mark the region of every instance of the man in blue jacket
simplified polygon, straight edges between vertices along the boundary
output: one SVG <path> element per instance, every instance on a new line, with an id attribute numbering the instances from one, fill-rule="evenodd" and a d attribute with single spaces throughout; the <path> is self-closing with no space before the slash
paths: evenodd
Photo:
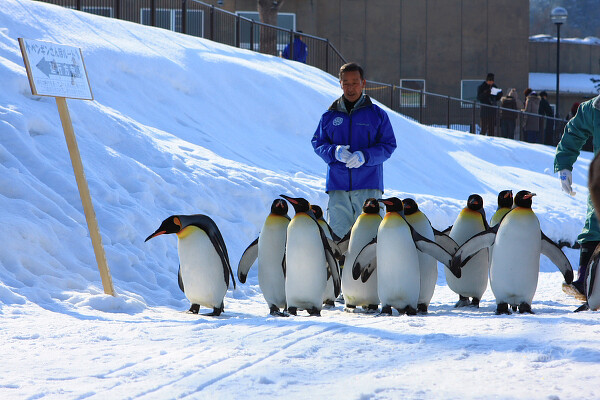
<path id="1" fill-rule="evenodd" d="M 308 51 L 307 50 L 307 46 L 302 40 L 302 36 L 295 36 L 293 43 L 293 60 L 299 62 L 306 63 L 307 55 Z M 290 44 L 287 44 L 282 54 L 282 58 L 290 59 L 292 58 L 290 52 Z M 298 31 L 298 33 L 302 33 L 302 31 Z"/>
<path id="2" fill-rule="evenodd" d="M 363 69 L 356 62 L 342 65 L 339 75 L 343 96 L 336 100 L 322 116 L 312 140 L 314 151 L 327 163 L 326 190 L 329 195 L 328 212 L 328 222 L 335 234 L 341 238 L 348 232 L 361 212 L 365 200 L 371 197 L 379 199 L 383 193 L 383 162 L 390 158 L 397 146 L 395 136 L 387 114 L 379 107 L 371 102 L 370 97 L 362 93 L 366 85 Z"/>

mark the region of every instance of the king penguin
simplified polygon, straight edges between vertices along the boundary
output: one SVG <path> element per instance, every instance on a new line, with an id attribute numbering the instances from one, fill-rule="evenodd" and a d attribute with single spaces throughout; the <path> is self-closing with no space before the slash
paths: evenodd
<path id="1" fill-rule="evenodd" d="M 434 292 L 438 274 L 437 264 L 437 260 L 429 255 L 422 252 L 418 252 L 420 275 L 420 289 L 417 307 L 417 311 L 421 313 L 427 313 L 429 304 Z M 403 203 L 404 214 L 407 221 L 416 231 L 424 237 L 432 241 L 435 241 L 434 231 L 429 220 L 425 214 L 419 210 L 418 205 L 414 199 L 407 198 L 402 201 Z"/>
<path id="2" fill-rule="evenodd" d="M 377 236 L 377 231 L 382 220 L 379 202 L 374 198 L 368 198 L 364 203 L 362 210 L 362 214 L 357 218 L 350 231 L 348 247 L 345 257 L 345 262 L 351 267 L 360 251 Z M 373 272 L 366 282 L 353 278 L 349 267 L 347 272 L 342 273 L 342 293 L 343 293 L 347 311 L 353 311 L 358 305 L 370 311 L 374 311 L 378 309 L 379 301 L 377 290 L 377 270 Z"/>
<path id="3" fill-rule="evenodd" d="M 235 288 L 236 284 L 230 264 L 226 246 L 218 227 L 210 217 L 200 214 L 194 215 L 173 215 L 164 220 L 156 231 L 145 239 L 146 241 L 163 234 L 176 234 L 178 238 L 178 253 L 180 262 L 179 279 L 180 287 L 191 304 L 189 312 L 197 314 L 201 305 L 213 308 L 213 312 L 204 315 L 213 316 L 219 316 L 224 310 L 223 300 L 229 285 L 229 275 Z"/>
<path id="4" fill-rule="evenodd" d="M 591 257 L 586 270 L 586 287 L 585 293 L 586 297 L 585 302 L 582 306 L 575 310 L 575 312 L 590 310 L 596 311 L 596 310 L 600 309 L 600 271 L 598 270 L 600 262 L 600 244 L 595 249 Z"/>
<path id="5" fill-rule="evenodd" d="M 244 252 L 238 265 L 237 275 L 240 282 L 245 283 L 249 270 L 258 257 L 258 276 L 259 286 L 269 307 L 271 316 L 288 316 L 279 309 L 286 310 L 285 281 L 285 266 L 284 262 L 287 228 L 290 221 L 288 214 L 288 203 L 282 199 L 276 199 L 272 202 L 271 210 L 264 223 L 258 238 L 252 242 Z"/>
<path id="6" fill-rule="evenodd" d="M 512 209 L 513 205 L 513 195 L 512 190 L 502 190 L 498 195 L 497 201 L 498 207 L 496 211 L 492 217 L 489 225 L 493 227 L 498 224 L 503 217 Z"/>
<path id="7" fill-rule="evenodd" d="M 532 209 L 532 197 L 536 195 L 528 191 L 519 191 L 514 199 L 515 208 L 508 212 L 499 224 L 475 236 L 463 244 L 454 255 L 451 269 L 461 268 L 475 254 L 482 249 L 494 246 L 490 269 L 490 285 L 496 299 L 497 307 L 496 314 L 510 314 L 509 305 L 518 306 L 520 313 L 531 313 L 531 303 L 536 290 L 539 272 L 540 254 L 544 254 L 558 267 L 567 283 L 573 282 L 573 271 L 569 261 L 560 248 L 541 231 L 539 221 Z"/>
<path id="8" fill-rule="evenodd" d="M 334 257 L 338 258 L 339 256 L 337 249 L 336 251 L 337 246 L 333 239 L 334 234 L 331 228 L 327 223 L 323 217 L 323 212 L 321 207 L 317 205 L 311 204 L 310 208 L 314 215 L 319 225 L 322 229 L 334 253 Z M 329 307 L 335 306 L 336 297 L 332 278 L 331 274 L 328 278 L 326 287 L 323 296 L 323 303 Z"/>
<path id="9" fill-rule="evenodd" d="M 457 278 L 452 271 L 446 268 L 446 280 L 449 288 L 459 295 L 459 300 L 455 305 L 455 307 L 473 306 L 479 308 L 479 302 L 487 287 L 489 266 L 488 248 L 485 248 L 468 260 L 468 264 L 463 267 L 461 271 L 461 277 Z M 459 214 L 450 230 L 449 235 L 459 246 L 463 244 L 472 237 L 477 234 L 486 230 L 488 227 L 483 206 L 483 200 L 481 196 L 477 194 L 473 194 L 468 197 L 467 205 Z M 468 301 L 470 296 L 473 301 Z"/>
<path id="10" fill-rule="evenodd" d="M 310 315 L 320 315 L 323 303 L 323 296 L 329 274 L 331 274 L 336 298 L 340 291 L 340 280 L 337 264 L 325 233 L 318 223 L 307 200 L 302 198 L 296 198 L 280 195 L 285 199 L 295 208 L 295 215 L 287 227 L 286 254 L 286 279 L 285 284 L 286 298 L 289 314 L 296 315 L 298 309 L 306 309 Z"/>
<path id="11" fill-rule="evenodd" d="M 400 314 L 416 315 L 420 289 L 420 272 L 418 251 L 423 251 L 449 266 L 452 256 L 439 245 L 419 234 L 406 220 L 403 214 L 403 205 L 400 199 L 394 197 L 380 200 L 386 207 L 386 214 L 379 226 L 376 238 L 361 250 L 354 264 L 352 271 L 354 279 L 360 277 L 365 282 L 376 268 L 377 272 L 378 294 L 382 306 L 381 314 L 392 315 L 392 307 L 397 309 Z"/>

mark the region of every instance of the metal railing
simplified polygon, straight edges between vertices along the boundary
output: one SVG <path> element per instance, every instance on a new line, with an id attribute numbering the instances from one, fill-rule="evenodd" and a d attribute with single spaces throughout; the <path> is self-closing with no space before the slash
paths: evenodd
<path id="1" fill-rule="evenodd" d="M 316 67 L 337 77 L 340 67 L 347 62 L 333 45 L 326 39 L 262 23 L 219 8 L 197 0 L 38 0 L 45 2 L 99 15 L 167 29 L 181 33 L 197 36 L 228 45 L 276 56 L 280 56 L 287 45 L 290 45 L 290 59 L 294 59 L 292 42 L 299 36 L 306 44 L 308 49 L 306 64 Z"/>
<path id="2" fill-rule="evenodd" d="M 295 37 L 301 37 L 308 47 L 306 63 L 337 77 L 340 67 L 347 62 L 333 45 L 326 39 L 262 23 L 196 0 L 38 0 L 95 14 L 163 28 L 207 39 L 232 46 L 280 57 L 286 46 L 290 48 L 290 59 L 294 59 L 293 44 Z M 490 107 L 480 103 L 373 81 L 367 81 L 366 93 L 395 111 L 423 124 L 480 134 L 482 126 L 482 108 Z M 550 117 L 492 106 L 487 119 L 492 128 L 488 135 L 508 137 L 512 139 L 556 145 L 561 137 L 566 121 Z M 516 113 L 514 129 L 501 118 L 502 113 Z M 539 132 L 532 138 L 527 136 L 524 125 L 529 120 L 530 131 L 532 119 L 538 128 L 532 132 Z M 592 150 L 589 142 L 583 150 Z"/>
<path id="3" fill-rule="evenodd" d="M 478 134 L 482 134 L 482 125 L 489 125 L 488 132 L 483 132 L 489 136 L 505 137 L 516 140 L 539 143 L 556 146 L 561 138 L 567 121 L 552 117 L 529 113 L 519 110 L 485 105 L 475 101 L 470 101 L 408 88 L 377 82 L 367 81 L 366 93 L 391 109 L 413 120 L 425 125 L 434 126 Z M 584 150 L 591 151 L 591 140 L 584 146 Z"/>

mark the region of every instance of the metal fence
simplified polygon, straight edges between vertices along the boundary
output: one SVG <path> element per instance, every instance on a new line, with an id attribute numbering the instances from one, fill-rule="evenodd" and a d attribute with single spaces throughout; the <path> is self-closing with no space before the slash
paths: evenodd
<path id="1" fill-rule="evenodd" d="M 265 24 L 196 0 L 38 0 L 99 15 L 167 29 L 204 38 L 228 45 L 276 56 L 280 56 L 288 44 L 293 59 L 293 42 L 296 37 L 301 37 L 308 47 L 307 64 L 337 76 L 340 68 L 346 61 L 333 45 L 326 39 Z M 513 129 L 503 116 L 514 115 L 515 111 L 498 107 L 485 111 L 486 106 L 479 103 L 378 82 L 367 81 L 366 93 L 395 111 L 423 124 L 480 134 L 482 127 L 482 113 L 488 115 L 487 120 L 491 127 L 489 135 L 508 137 L 512 139 L 556 145 L 560 139 L 566 122 L 559 119 L 517 111 Z M 529 119 L 530 136 L 526 135 L 525 124 Z M 583 150 L 591 150 L 591 143 L 587 143 Z M 531 120 L 538 127 L 533 131 Z"/>
<path id="2" fill-rule="evenodd" d="M 281 56 L 286 46 L 290 44 L 290 59 L 294 59 L 292 43 L 296 37 L 301 37 L 309 49 L 305 63 L 337 76 L 339 69 L 346 61 L 332 44 L 326 39 L 262 23 L 196 0 L 38 0 L 99 15 L 167 29 L 204 38 L 228 45 L 276 56 Z"/>
<path id="3" fill-rule="evenodd" d="M 490 128 L 484 134 L 535 143 L 539 143 L 556 146 L 561 138 L 567 121 L 551 117 L 528 113 L 518 110 L 504 108 L 497 106 L 488 106 L 480 103 L 427 92 L 378 82 L 367 81 L 366 93 L 391 109 L 402 114 L 411 119 L 425 125 L 441 127 L 477 134 L 482 134 L 482 126 Z M 592 150 L 591 140 L 583 148 L 588 151 Z"/>

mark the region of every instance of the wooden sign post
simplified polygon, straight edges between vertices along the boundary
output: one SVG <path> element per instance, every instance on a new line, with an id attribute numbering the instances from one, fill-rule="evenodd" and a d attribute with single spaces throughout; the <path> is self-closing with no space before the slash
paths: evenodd
<path id="1" fill-rule="evenodd" d="M 81 50 L 78 48 L 40 41 L 18 38 L 33 95 L 55 97 L 75 176 L 83 207 L 96 259 L 100 273 L 105 294 L 116 296 L 115 293 L 93 206 L 71 120 L 67 105 L 66 98 L 93 100 L 90 86 L 82 55 Z"/>

